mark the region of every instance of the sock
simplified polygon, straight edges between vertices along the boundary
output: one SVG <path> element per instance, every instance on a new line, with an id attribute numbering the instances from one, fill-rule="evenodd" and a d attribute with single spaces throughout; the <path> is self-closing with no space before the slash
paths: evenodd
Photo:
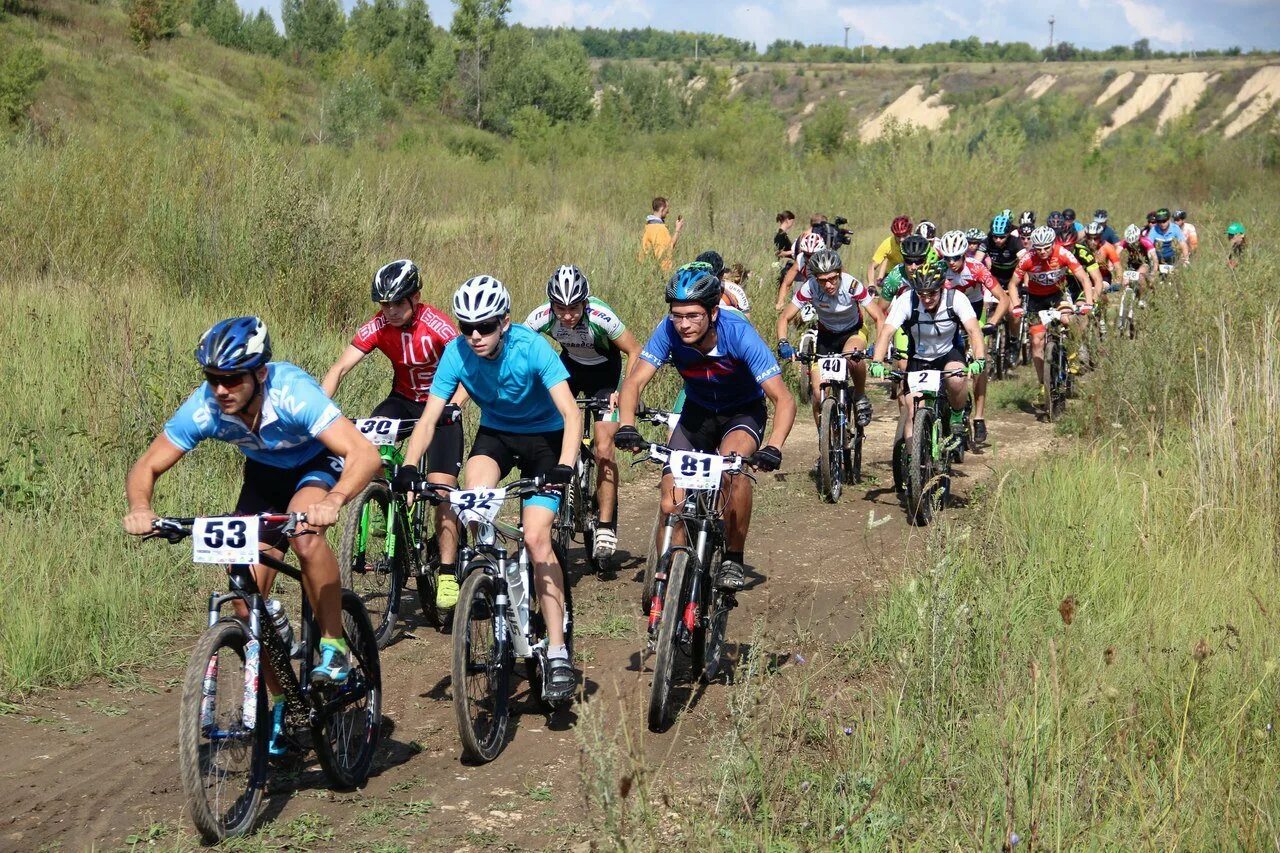
<path id="1" fill-rule="evenodd" d="M 348 654 L 349 650 L 348 645 L 345 639 L 322 637 L 320 641 L 320 648 L 323 649 L 327 647 L 336 649 L 344 654 Z"/>
<path id="2" fill-rule="evenodd" d="M 548 660 L 559 659 L 567 660 L 569 656 L 566 645 L 548 645 L 547 656 Z"/>
<path id="3" fill-rule="evenodd" d="M 724 561 L 729 561 L 736 562 L 740 565 L 744 563 L 744 553 L 741 551 L 725 551 L 723 557 Z"/>
<path id="4" fill-rule="evenodd" d="M 964 411 L 954 412 L 950 412 L 950 423 L 952 424 L 963 423 L 964 417 Z"/>
<path id="5" fill-rule="evenodd" d="M 607 529 L 616 532 L 616 520 L 608 520 L 598 519 L 597 524 L 598 528 Z"/>
<path id="6" fill-rule="evenodd" d="M 441 564 L 439 567 L 438 576 L 443 576 L 448 575 L 456 578 L 457 574 L 457 566 L 456 562 L 451 564 Z"/>

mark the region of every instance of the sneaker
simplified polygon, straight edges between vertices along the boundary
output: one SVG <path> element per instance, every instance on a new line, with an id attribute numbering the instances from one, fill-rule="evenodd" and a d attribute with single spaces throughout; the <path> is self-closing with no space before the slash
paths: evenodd
<path id="1" fill-rule="evenodd" d="M 572 665 L 571 661 L 566 657 L 546 659 L 543 683 L 543 698 L 549 703 L 557 703 L 571 699 L 577 691 L 578 683 L 578 676 Z"/>
<path id="2" fill-rule="evenodd" d="M 616 551 L 617 541 L 616 530 L 606 527 L 597 527 L 594 536 L 594 548 L 593 555 L 596 560 L 603 560 L 612 557 Z"/>
<path id="3" fill-rule="evenodd" d="M 954 420 L 950 422 L 950 434 L 954 437 L 963 439 L 966 435 L 966 426 L 965 422 L 962 418 L 961 420 Z"/>
<path id="4" fill-rule="evenodd" d="M 741 591 L 745 585 L 744 570 L 742 565 L 736 561 L 724 560 L 721 565 L 721 569 L 716 582 L 719 589 L 727 591 Z"/>
<path id="5" fill-rule="evenodd" d="M 310 679 L 313 685 L 318 684 L 344 684 L 350 674 L 350 665 L 347 653 L 335 647 L 322 644 L 320 648 L 321 659 L 317 666 L 311 671 Z"/>
<path id="6" fill-rule="evenodd" d="M 459 598 L 459 585 L 455 574 L 440 572 L 437 577 L 436 600 L 436 608 L 444 610 L 454 609 Z"/>
<path id="7" fill-rule="evenodd" d="M 285 738 L 284 726 L 285 718 L 285 703 L 283 699 L 274 704 L 271 710 L 272 726 L 268 749 L 271 756 L 284 756 L 289 750 Z"/>
<path id="8" fill-rule="evenodd" d="M 985 420 L 979 419 L 973 420 L 974 439 L 975 443 L 985 443 L 987 439 L 987 430 L 985 424 Z"/>
<path id="9" fill-rule="evenodd" d="M 864 427 L 871 422 L 873 413 L 872 405 L 866 396 L 861 396 L 856 400 L 855 407 L 855 422 L 857 426 Z"/>

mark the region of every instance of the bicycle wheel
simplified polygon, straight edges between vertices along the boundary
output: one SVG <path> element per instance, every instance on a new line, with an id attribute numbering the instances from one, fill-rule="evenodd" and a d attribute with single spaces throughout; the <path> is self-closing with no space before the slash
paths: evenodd
<path id="1" fill-rule="evenodd" d="M 224 618 L 205 631 L 197 642 L 187 665 L 179 714 L 179 767 L 189 815 L 205 843 L 210 844 L 249 832 L 258 815 L 267 774 L 267 746 L 270 730 L 265 688 L 260 686 L 255 711 L 256 724 L 246 727 L 243 712 L 245 643 L 250 639 L 242 622 Z M 205 682 L 208 675 L 212 691 L 206 696 Z"/>
<path id="2" fill-rule="evenodd" d="M 381 672 L 377 639 L 367 612 L 359 597 L 352 590 L 343 590 L 342 599 L 344 638 L 348 646 L 351 670 L 345 683 L 333 689 L 325 689 L 319 692 L 324 704 L 312 723 L 313 741 L 320 764 L 334 788 L 348 790 L 363 786 L 367 780 L 381 732 Z"/>
<path id="3" fill-rule="evenodd" d="M 713 580 L 719 575 L 723 554 L 721 546 L 717 544 L 711 552 L 698 625 L 694 637 L 694 649 L 698 658 L 695 662 L 695 672 L 699 673 L 703 681 L 709 683 L 715 680 L 722 664 L 729 611 L 737 604 L 733 593 L 723 591 L 715 587 Z"/>
<path id="4" fill-rule="evenodd" d="M 1058 382 L 1057 369 L 1057 356 L 1058 344 L 1051 332 L 1045 335 L 1044 356 L 1044 371 L 1042 387 L 1045 404 L 1046 417 L 1049 422 L 1053 422 L 1056 416 L 1056 398 Z"/>
<path id="5" fill-rule="evenodd" d="M 937 477 L 938 463 L 934 456 L 934 433 L 937 417 L 931 405 L 919 405 L 915 416 L 908 469 L 908 514 L 917 525 L 926 525 L 932 522 L 939 505 L 940 484 Z"/>
<path id="6" fill-rule="evenodd" d="M 408 531 L 391 515 L 392 493 L 386 481 L 375 480 L 364 489 L 353 503 L 344 520 L 338 555 L 341 586 L 356 593 L 368 612 L 379 648 L 385 647 L 390 642 L 398 616 L 401 576 L 404 558 L 403 549 L 408 547 Z"/>
<path id="7" fill-rule="evenodd" d="M 584 449 L 583 469 L 577 487 L 578 503 L 575 522 L 577 530 L 581 532 L 584 549 L 584 558 L 588 571 L 594 573 L 600 571 L 602 567 L 595 558 L 594 549 L 595 540 L 594 533 L 599 510 L 596 492 L 596 474 L 594 460 L 589 449 Z"/>
<path id="8" fill-rule="evenodd" d="M 992 355 L 993 375 L 995 379 L 1002 380 L 1007 377 L 1009 368 L 1008 360 L 1007 331 L 1002 322 L 997 328 L 993 336 Z"/>
<path id="9" fill-rule="evenodd" d="M 657 639 L 652 681 L 649 698 L 647 720 L 649 730 L 656 732 L 663 732 L 671 721 L 669 702 L 674 673 L 675 659 L 678 651 L 676 633 L 681 620 L 685 598 L 685 583 L 689 560 L 688 551 L 678 550 L 668 554 L 667 586 L 661 622 Z"/>
<path id="10" fill-rule="evenodd" d="M 893 447 L 892 469 L 895 491 L 901 493 L 908 487 L 908 477 L 906 469 L 908 453 L 906 439 L 900 438 L 895 440 Z"/>
<path id="11" fill-rule="evenodd" d="M 829 396 L 822 402 L 819 419 L 819 450 L 818 485 L 820 496 L 829 503 L 838 503 L 842 490 L 843 438 L 837 401 L 834 396 Z"/>
<path id="12" fill-rule="evenodd" d="M 846 452 L 846 464 L 850 473 L 851 482 L 859 485 L 862 481 L 862 465 L 863 443 L 865 435 L 864 428 L 855 423 L 852 450 Z"/>
<path id="13" fill-rule="evenodd" d="M 427 539 L 423 547 L 423 555 L 416 565 L 415 582 L 419 604 L 425 622 L 432 627 L 443 627 L 443 615 L 436 604 L 437 592 L 437 574 L 440 564 L 438 532 Z"/>
<path id="14" fill-rule="evenodd" d="M 648 540 L 648 545 L 640 598 L 640 607 L 642 615 L 647 615 L 650 611 L 653 593 L 654 576 L 661 557 L 659 550 L 661 546 L 659 537 L 663 534 L 664 517 L 659 504 Z"/>
<path id="15" fill-rule="evenodd" d="M 573 539 L 578 503 L 581 499 L 575 477 L 563 486 L 558 511 L 553 523 L 552 538 L 554 543 L 563 553 L 567 554 Z M 567 562 L 561 565 L 567 572 Z"/>
<path id="16" fill-rule="evenodd" d="M 497 583 L 481 566 L 473 566 L 461 587 L 459 601 L 454 613 L 453 631 L 452 688 L 454 709 L 464 755 L 472 760 L 486 762 L 493 760 L 504 746 L 509 719 L 508 713 L 511 667 L 505 647 L 497 641 Z"/>

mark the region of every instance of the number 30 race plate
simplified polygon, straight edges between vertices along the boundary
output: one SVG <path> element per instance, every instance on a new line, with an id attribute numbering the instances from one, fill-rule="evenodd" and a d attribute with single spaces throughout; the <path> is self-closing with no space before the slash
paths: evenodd
<path id="1" fill-rule="evenodd" d="M 386 418 L 366 418 L 355 421 L 358 430 L 374 445 L 391 445 L 395 443 L 400 421 L 398 419 Z"/>
<path id="2" fill-rule="evenodd" d="M 259 560 L 259 519 L 253 516 L 196 518 L 192 527 L 193 563 L 230 564 L 253 564 Z"/>

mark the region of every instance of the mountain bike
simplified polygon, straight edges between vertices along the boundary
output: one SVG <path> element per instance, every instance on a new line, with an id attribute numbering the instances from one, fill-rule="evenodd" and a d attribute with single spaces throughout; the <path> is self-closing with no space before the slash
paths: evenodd
<path id="1" fill-rule="evenodd" d="M 178 749 L 180 773 L 189 813 L 204 842 L 211 843 L 250 832 L 258 816 L 268 777 L 268 749 L 272 723 L 266 679 L 259 677 L 264 664 L 273 670 L 284 690 L 286 741 L 300 748 L 300 736 L 307 731 L 324 772 L 336 789 L 357 789 L 367 780 L 381 729 L 381 677 L 377 642 L 366 609 L 355 592 L 342 590 L 343 632 L 350 651 L 351 672 L 343 685 L 313 686 L 309 676 L 318 659 L 319 628 L 304 591 L 301 610 L 301 659 L 295 672 L 289 646 L 276 628 L 251 571 L 251 563 L 259 562 L 301 583 L 302 572 L 284 561 L 258 551 L 260 532 L 277 532 L 291 538 L 302 533 L 297 528 L 306 515 L 293 513 L 201 518 L 158 518 L 147 538 L 163 538 L 172 543 L 193 539 L 193 562 L 228 564 L 229 592 L 210 594 L 207 628 L 194 645 L 186 670 L 179 713 Z M 239 601 L 247 608 L 248 618 L 221 614 L 226 605 Z"/>
<path id="2" fill-rule="evenodd" d="M 1008 350 L 1008 334 L 1003 320 L 997 324 L 986 324 L 983 328 L 984 335 L 987 339 L 986 351 L 988 355 L 988 370 L 992 379 L 999 380 L 1007 378 L 1012 368 L 1010 354 Z"/>
<path id="3" fill-rule="evenodd" d="M 1135 288 L 1141 277 L 1138 270 L 1124 270 L 1123 275 L 1123 285 L 1117 305 L 1116 328 L 1117 332 L 1120 336 L 1132 339 L 1136 337 L 1136 309 L 1138 301 L 1137 293 Z"/>
<path id="4" fill-rule="evenodd" d="M 963 438 L 950 433 L 950 405 L 942 383 L 948 377 L 968 375 L 964 369 L 946 371 L 933 370 L 895 371 L 891 375 L 905 379 L 909 392 L 917 395 L 910 439 L 900 438 L 894 454 L 895 469 L 895 483 L 901 482 L 905 493 L 908 516 L 917 525 L 928 525 L 949 502 L 951 489 L 951 466 L 958 453 L 960 462 L 963 458 Z"/>
<path id="5" fill-rule="evenodd" d="M 431 521 L 427 505 L 421 502 L 410 505 L 393 485 L 396 472 L 406 461 L 394 442 L 411 430 L 416 421 L 387 418 L 365 418 L 355 421 L 358 430 L 377 446 L 383 462 L 383 475 L 374 479 L 351 503 L 342 526 L 338 556 L 342 586 L 356 592 L 368 609 L 380 648 L 385 648 L 391 641 L 399 615 L 402 591 L 410 578 L 415 579 L 419 602 L 425 621 L 436 627 L 442 622 L 436 606 L 436 576 L 439 560 L 434 537 L 427 536 Z"/>
<path id="6" fill-rule="evenodd" d="M 647 551 L 640 598 L 640 610 L 643 615 L 647 615 L 650 609 L 653 580 L 662 554 L 661 547 L 661 534 L 666 520 L 659 503 L 647 542 Z M 644 422 L 665 428 L 668 435 L 674 430 L 679 420 L 679 413 L 647 408 L 642 408 L 636 412 L 637 423 Z"/>
<path id="7" fill-rule="evenodd" d="M 1015 342 L 1016 350 L 1015 364 L 1025 366 L 1033 363 L 1030 344 L 1030 326 L 1031 316 L 1029 310 L 1029 292 L 1023 292 L 1021 302 L 1022 314 L 1019 320 L 1017 338 Z"/>
<path id="8" fill-rule="evenodd" d="M 828 354 L 810 356 L 798 355 L 797 360 L 807 365 L 817 363 L 820 374 L 819 443 L 818 486 L 820 496 L 829 503 L 837 503 L 842 495 L 844 483 L 861 483 L 862 451 L 865 428 L 857 424 L 854 410 L 854 392 L 848 362 L 862 360 L 868 357 L 864 350 L 848 353 Z"/>
<path id="9" fill-rule="evenodd" d="M 724 475 L 754 477 L 746 470 L 744 457 L 673 450 L 661 444 L 649 444 L 648 456 L 635 462 L 653 461 L 670 467 L 675 487 L 685 491 L 682 508 L 665 519 L 659 563 L 653 578 L 648 623 L 648 648 L 654 652 L 653 677 L 649 696 L 647 718 L 649 730 L 663 732 L 673 719 L 670 701 L 677 657 L 689 660 L 692 678 L 710 682 L 717 676 L 722 660 L 729 613 L 737 605 L 736 594 L 716 587 L 725 548 L 723 515 L 728 493 L 721 494 Z M 677 525 L 683 525 L 685 545 L 672 544 Z"/>
<path id="10" fill-rule="evenodd" d="M 1046 407 L 1046 418 L 1050 422 L 1061 416 L 1067 401 L 1073 390 L 1074 379 L 1070 369 L 1070 360 L 1068 354 L 1068 327 L 1062 321 L 1062 317 L 1084 313 L 1073 307 L 1065 309 L 1046 309 L 1039 312 L 1040 323 L 1045 326 L 1043 391 Z"/>
<path id="11" fill-rule="evenodd" d="M 816 309 L 810 304 L 803 304 L 798 315 L 801 331 L 796 348 L 797 356 L 811 358 L 816 356 L 818 334 Z M 807 370 L 804 376 L 804 381 L 799 383 L 798 395 L 800 403 L 810 403 L 812 398 L 812 390 Z"/>
<path id="12" fill-rule="evenodd" d="M 422 482 L 413 489 L 433 504 L 447 500 L 469 532 L 459 554 L 459 598 L 453 617 L 452 694 L 456 720 L 465 757 L 476 761 L 491 762 L 505 746 L 510 717 L 510 694 L 516 659 L 525 660 L 532 695 L 543 703 L 548 639 L 545 623 L 538 609 L 534 572 L 526 550 L 522 526 L 497 520 L 498 511 L 506 500 L 531 497 L 546 485 L 544 476 L 515 480 L 504 487 L 464 489 Z M 565 554 L 553 539 L 553 548 L 564 575 L 564 636 L 569 655 L 573 660 L 573 605 Z"/>
<path id="13" fill-rule="evenodd" d="M 553 535 L 566 555 L 575 535 L 580 535 L 586 554 L 586 562 L 590 571 L 597 572 L 603 568 L 594 556 L 595 533 L 599 511 L 595 454 L 593 446 L 594 423 L 602 416 L 613 410 L 608 400 L 595 398 L 580 399 L 576 402 L 585 415 L 582 419 L 582 445 L 574 467 L 574 474 L 561 499 L 560 508 L 554 523 Z M 614 518 L 619 517 L 616 503 Z"/>

